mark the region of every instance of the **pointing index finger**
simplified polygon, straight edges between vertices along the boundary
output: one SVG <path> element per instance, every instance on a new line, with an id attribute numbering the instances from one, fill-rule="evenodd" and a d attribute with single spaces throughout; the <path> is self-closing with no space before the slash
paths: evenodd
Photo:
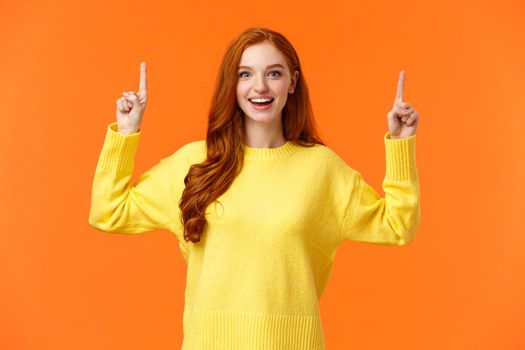
<path id="1" fill-rule="evenodd" d="M 146 62 L 141 62 L 140 69 L 140 77 L 139 90 L 139 94 L 144 94 L 147 92 L 147 88 L 146 69 Z"/>
<path id="2" fill-rule="evenodd" d="M 401 71 L 399 75 L 399 77 L 397 87 L 396 100 L 402 101 L 403 99 L 404 88 L 404 84 L 406 73 L 405 71 Z"/>

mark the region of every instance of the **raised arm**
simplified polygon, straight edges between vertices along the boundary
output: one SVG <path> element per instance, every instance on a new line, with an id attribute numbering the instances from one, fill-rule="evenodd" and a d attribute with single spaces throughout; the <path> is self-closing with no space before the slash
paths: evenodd
<path id="1" fill-rule="evenodd" d="M 384 137 L 386 148 L 386 174 L 382 186 L 386 197 L 381 197 L 365 180 L 359 171 L 354 171 L 352 189 L 341 228 L 342 241 L 351 240 L 377 244 L 399 246 L 408 244 L 414 240 L 421 219 L 419 179 L 415 159 L 415 135 L 405 139 L 391 140 L 387 132 Z"/>
<path id="2" fill-rule="evenodd" d="M 384 136 L 384 140 L 386 152 L 386 173 L 382 186 L 385 193 L 384 199 L 367 183 L 358 171 L 354 171 L 352 191 L 346 209 L 341 229 L 342 241 L 351 240 L 388 245 L 404 245 L 412 241 L 420 224 L 421 213 L 419 180 L 416 162 L 416 131 L 419 120 L 419 114 L 410 104 L 403 101 L 404 92 L 405 72 L 401 71 L 398 79 L 396 95 L 392 110 L 387 114 L 389 130 Z"/>
<path id="3" fill-rule="evenodd" d="M 129 182 L 133 174 L 135 158 L 141 134 L 140 127 L 147 100 L 146 81 L 146 63 L 142 62 L 140 68 L 140 80 L 138 94 L 132 91 L 126 92 L 117 101 L 117 121 L 108 125 L 104 142 L 95 171 L 92 187 L 91 205 L 89 215 L 89 224 L 95 228 L 105 232 L 131 234 L 147 232 L 159 229 L 166 229 L 177 237 L 182 254 L 187 261 L 190 247 L 183 237 L 183 227 L 180 221 L 178 201 L 185 187 L 184 178 L 191 164 L 191 160 L 187 150 L 203 150 L 197 155 L 205 154 L 205 147 L 202 142 L 192 142 L 185 145 L 169 156 L 162 159 L 151 168 L 139 176 L 135 184 Z"/>
<path id="4" fill-rule="evenodd" d="M 89 223 L 94 227 L 102 231 L 120 233 L 138 233 L 165 228 L 171 220 L 173 203 L 170 198 L 169 173 L 166 159 L 162 160 L 152 168 L 140 176 L 134 186 L 130 182 L 134 167 L 135 157 L 141 134 L 140 128 L 147 101 L 147 92 L 146 63 L 141 61 L 138 94 L 132 91 L 123 93 L 124 97 L 119 98 L 116 102 L 116 121 L 108 126 L 105 139 L 93 179 L 91 205 L 89 217 Z"/>
<path id="5" fill-rule="evenodd" d="M 95 172 L 92 187 L 92 193 L 89 217 L 89 225 L 106 232 L 121 233 L 140 233 L 160 229 L 168 229 L 176 214 L 171 192 L 170 181 L 175 181 L 170 173 L 169 158 L 164 158 L 150 169 L 138 177 L 134 186 L 130 182 L 133 172 L 136 153 L 141 133 L 140 131 L 129 135 L 118 133 L 116 121 L 108 126 L 106 136 Z"/>

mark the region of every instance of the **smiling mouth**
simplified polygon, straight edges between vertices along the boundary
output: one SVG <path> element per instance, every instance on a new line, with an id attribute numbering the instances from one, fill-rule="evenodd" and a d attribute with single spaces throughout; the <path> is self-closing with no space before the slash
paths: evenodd
<path id="1" fill-rule="evenodd" d="M 268 101 L 260 102 L 256 102 L 250 99 L 249 98 L 250 103 L 251 103 L 255 106 L 267 106 L 271 104 L 271 102 L 272 104 L 274 100 L 273 98 Z"/>

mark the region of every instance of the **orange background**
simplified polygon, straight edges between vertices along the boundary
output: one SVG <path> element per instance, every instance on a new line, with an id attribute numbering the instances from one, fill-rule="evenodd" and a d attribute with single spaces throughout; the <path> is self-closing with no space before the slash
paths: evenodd
<path id="1" fill-rule="evenodd" d="M 148 105 L 133 179 L 185 143 L 205 137 L 207 114 L 220 61 L 228 43 L 247 26 L 263 25 L 285 34 L 298 50 L 323 141 L 363 175 L 381 195 L 385 166 L 383 135 L 387 128 L 387 114 L 393 103 L 399 70 L 406 70 L 405 100 L 421 113 L 416 142 L 421 185 L 422 224 L 412 245 L 396 248 L 349 242 L 339 248 L 332 276 L 320 304 L 327 349 L 525 349 L 525 288 L 524 161 L 525 4 L 521 1 L 338 1 L 315 3 L 275 1 L 254 2 L 170 1 L 4 1 L 0 3 L 1 70 L 0 205 L 0 349 L 180 349 L 186 268 L 174 236 L 163 230 L 134 236 L 97 232 L 88 222 L 92 179 L 108 123 L 115 121 L 115 102 L 123 91 L 138 89 L 140 60 L 148 63 Z"/>

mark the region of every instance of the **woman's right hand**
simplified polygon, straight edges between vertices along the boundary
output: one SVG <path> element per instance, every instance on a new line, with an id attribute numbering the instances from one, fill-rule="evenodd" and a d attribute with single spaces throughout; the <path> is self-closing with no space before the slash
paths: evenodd
<path id="1" fill-rule="evenodd" d="M 147 101 L 146 66 L 146 62 L 141 62 L 140 69 L 140 81 L 138 94 L 133 91 L 125 92 L 123 93 L 123 97 L 119 98 L 116 102 L 117 107 L 116 116 L 118 128 L 118 131 L 124 134 L 131 134 L 137 132 L 140 128 Z"/>

